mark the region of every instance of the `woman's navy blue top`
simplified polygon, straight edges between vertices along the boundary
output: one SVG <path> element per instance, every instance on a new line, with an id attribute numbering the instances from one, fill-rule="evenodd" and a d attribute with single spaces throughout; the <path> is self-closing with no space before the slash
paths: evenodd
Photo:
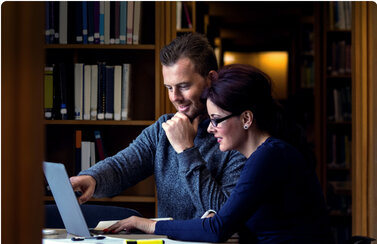
<path id="1" fill-rule="evenodd" d="M 322 191 L 314 169 L 297 149 L 289 144 L 279 139 L 270 137 L 249 157 L 245 164 L 239 179 L 229 198 L 216 215 L 211 218 L 187 220 L 159 221 L 156 225 L 155 234 L 166 235 L 174 239 L 193 241 L 220 242 L 226 241 L 233 234 L 246 227 L 253 236 L 256 243 L 324 243 L 327 235 L 327 226 L 326 207 Z"/>

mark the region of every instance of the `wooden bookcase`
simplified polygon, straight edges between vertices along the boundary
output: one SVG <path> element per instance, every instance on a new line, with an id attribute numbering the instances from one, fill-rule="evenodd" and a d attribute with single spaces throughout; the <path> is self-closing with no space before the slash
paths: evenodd
<path id="1" fill-rule="evenodd" d="M 123 44 L 45 44 L 45 64 L 52 64 L 61 62 L 71 65 L 75 63 L 94 64 L 101 62 L 112 65 L 126 63 L 131 63 L 131 113 L 132 119 L 120 121 L 110 120 L 74 120 L 71 115 L 67 120 L 44 120 L 45 136 L 45 160 L 64 163 L 70 176 L 75 175 L 75 130 L 82 130 L 82 140 L 94 141 L 94 131 L 98 129 L 101 133 L 103 144 L 108 157 L 125 148 L 139 135 L 142 130 L 153 123 L 165 110 L 160 101 L 164 98 L 165 90 L 161 88 L 161 70 L 159 62 L 159 50 L 166 41 L 161 36 L 165 32 L 161 22 L 164 3 L 150 2 L 142 2 L 141 40 L 139 45 Z M 112 198 L 92 199 L 88 203 L 117 205 L 134 208 L 147 217 L 152 217 L 156 215 L 156 197 L 154 180 L 152 176 Z M 66 96 L 72 101 L 74 92 L 71 88 Z M 67 81 L 67 87 L 73 88 L 73 79 Z M 46 196 L 44 201 L 49 202 L 53 201 L 52 197 Z"/>
<path id="2" fill-rule="evenodd" d="M 343 243 L 351 237 L 352 233 L 352 212 L 351 214 L 352 204 L 351 154 L 352 148 L 352 103 L 351 99 L 352 89 L 351 47 L 352 33 L 351 27 L 352 17 L 350 13 L 347 13 L 347 8 L 352 9 L 351 2 L 346 8 L 346 2 L 332 2 L 324 4 L 323 11 L 323 36 L 321 45 L 323 49 L 322 66 L 322 82 L 321 86 L 322 102 L 320 108 L 322 114 L 321 118 L 322 134 L 321 132 L 322 170 L 322 175 L 328 208 L 329 208 L 330 222 L 334 238 L 336 243 Z M 344 14 L 344 21 L 339 24 L 334 13 L 338 13 L 341 19 L 341 10 Z"/>

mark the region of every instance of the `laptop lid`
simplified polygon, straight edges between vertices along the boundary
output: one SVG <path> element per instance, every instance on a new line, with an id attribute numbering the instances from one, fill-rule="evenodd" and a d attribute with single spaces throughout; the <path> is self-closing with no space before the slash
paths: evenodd
<path id="1" fill-rule="evenodd" d="M 91 237 L 87 224 L 83 215 L 80 207 L 73 190 L 72 186 L 70 182 L 65 168 L 63 164 L 59 163 L 43 162 L 43 167 L 45 176 L 54 198 L 57 206 L 65 227 L 68 233 L 79 236 L 84 237 Z"/>

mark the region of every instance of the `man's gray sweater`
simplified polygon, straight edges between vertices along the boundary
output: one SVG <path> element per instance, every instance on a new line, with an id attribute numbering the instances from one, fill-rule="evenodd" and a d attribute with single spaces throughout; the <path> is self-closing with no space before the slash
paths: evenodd
<path id="1" fill-rule="evenodd" d="M 209 118 L 199 124 L 197 135 L 194 141 L 195 146 L 177 155 L 166 136 L 161 124 L 171 118 L 174 114 L 168 114 L 160 117 L 155 123 L 143 130 L 141 134 L 126 148 L 114 155 L 99 162 L 89 169 L 81 172 L 80 175 L 92 175 L 97 182 L 94 197 L 107 197 L 117 195 L 127 188 L 154 174 L 156 183 L 158 206 L 158 217 L 172 217 L 176 219 L 190 219 L 200 217 L 207 209 L 219 210 L 229 196 L 238 179 L 246 158 L 241 154 L 235 151 L 221 152 L 215 137 L 206 131 L 209 124 Z"/>

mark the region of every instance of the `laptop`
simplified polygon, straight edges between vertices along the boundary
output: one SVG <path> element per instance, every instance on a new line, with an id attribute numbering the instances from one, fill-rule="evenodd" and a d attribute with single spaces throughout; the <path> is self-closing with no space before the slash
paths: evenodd
<path id="1" fill-rule="evenodd" d="M 73 235 L 81 237 L 88 239 L 90 238 L 103 239 L 105 236 L 96 236 L 92 235 L 88 227 L 76 197 L 69 179 L 64 165 L 60 163 L 43 162 L 43 167 L 44 173 L 62 219 L 67 232 Z"/>

